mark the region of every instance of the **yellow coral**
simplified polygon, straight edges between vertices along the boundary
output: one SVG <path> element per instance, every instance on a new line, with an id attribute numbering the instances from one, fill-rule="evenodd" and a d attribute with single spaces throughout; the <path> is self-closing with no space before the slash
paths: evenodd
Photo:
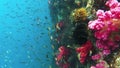
<path id="1" fill-rule="evenodd" d="M 75 9 L 75 12 L 73 13 L 74 21 L 76 21 L 76 22 L 81 20 L 83 20 L 81 21 L 86 20 L 87 16 L 87 12 L 85 8 L 78 8 L 80 9 Z"/>

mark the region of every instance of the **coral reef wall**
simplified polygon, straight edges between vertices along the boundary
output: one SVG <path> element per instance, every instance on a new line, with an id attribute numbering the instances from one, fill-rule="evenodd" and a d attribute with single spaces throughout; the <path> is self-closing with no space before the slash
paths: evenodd
<path id="1" fill-rule="evenodd" d="M 55 24 L 54 28 L 57 29 L 53 32 L 53 36 L 52 43 L 53 44 L 55 48 L 54 49 L 55 55 L 54 55 L 56 63 L 57 66 L 61 68 L 119 68 L 120 63 L 119 60 L 120 56 L 119 58 L 120 52 L 119 54 L 120 48 L 120 8 L 120 4 L 119 0 L 52 0 L 50 4 L 50 7 L 52 19 Z"/>

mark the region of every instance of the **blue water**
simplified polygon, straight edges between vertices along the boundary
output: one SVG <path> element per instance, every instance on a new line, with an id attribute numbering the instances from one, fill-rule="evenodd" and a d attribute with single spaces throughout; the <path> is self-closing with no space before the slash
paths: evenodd
<path id="1" fill-rule="evenodd" d="M 50 12 L 48 6 L 48 0 L 0 0 L 0 68 L 49 68 L 51 64 L 52 58 L 52 50 L 50 41 L 49 37 L 50 29 L 52 26 L 50 15 Z"/>

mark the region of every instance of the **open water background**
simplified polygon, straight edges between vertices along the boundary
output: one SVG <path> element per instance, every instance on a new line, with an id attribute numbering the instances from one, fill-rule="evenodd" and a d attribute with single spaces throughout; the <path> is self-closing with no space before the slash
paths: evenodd
<path id="1" fill-rule="evenodd" d="M 50 29 L 52 26 L 50 15 L 50 12 L 48 6 L 48 0 L 0 0 L 0 68 L 49 68 L 51 64 L 52 58 L 52 51 L 53 53 L 51 46 L 49 37 Z"/>

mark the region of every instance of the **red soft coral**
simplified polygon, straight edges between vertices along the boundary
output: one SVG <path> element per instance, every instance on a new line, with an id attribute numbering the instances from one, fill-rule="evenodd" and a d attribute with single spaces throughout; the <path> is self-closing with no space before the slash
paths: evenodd
<path id="1" fill-rule="evenodd" d="M 67 59 L 66 57 L 70 54 L 70 53 L 69 49 L 63 46 L 62 45 L 59 49 L 59 54 L 57 56 L 57 61 L 60 61 L 63 57 Z"/>
<path id="2" fill-rule="evenodd" d="M 80 54 L 80 61 L 83 65 L 84 64 L 87 56 L 92 48 L 92 44 L 91 41 L 87 41 L 86 43 L 81 46 L 83 47 L 79 47 L 75 50 Z"/>

